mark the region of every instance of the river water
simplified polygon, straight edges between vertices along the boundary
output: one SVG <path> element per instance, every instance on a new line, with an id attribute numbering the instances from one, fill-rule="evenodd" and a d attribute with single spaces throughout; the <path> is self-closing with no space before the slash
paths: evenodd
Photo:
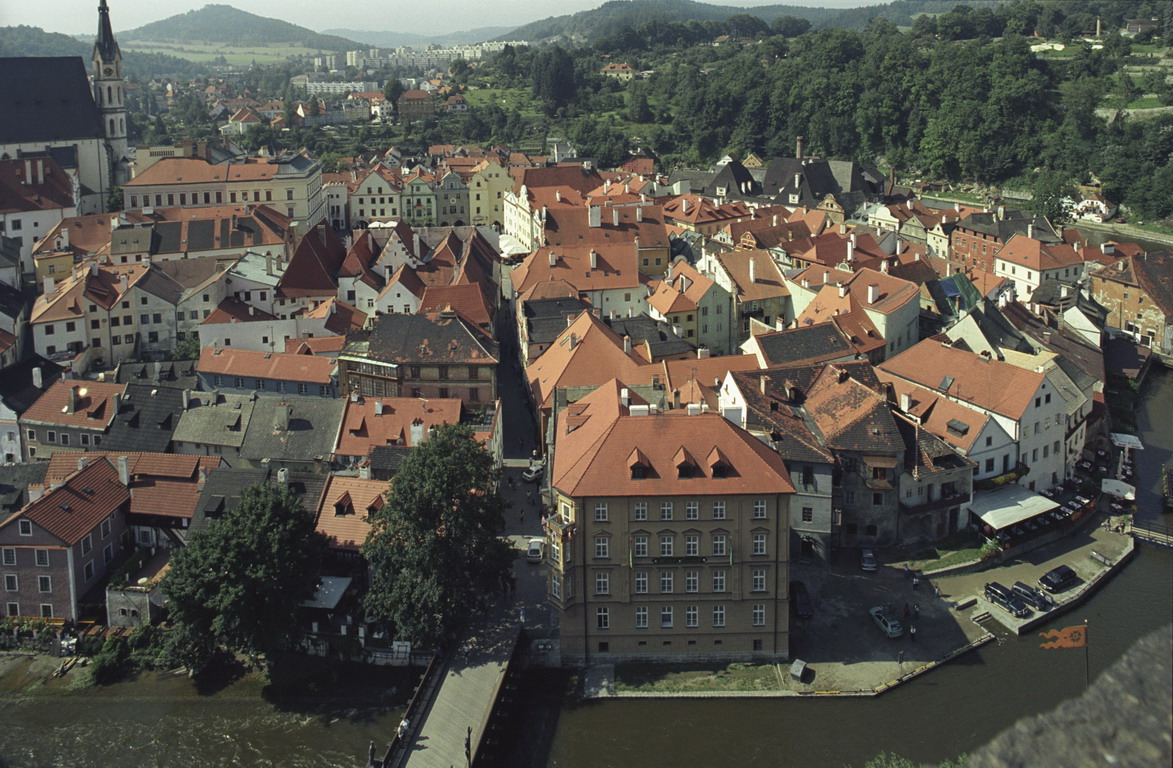
<path id="1" fill-rule="evenodd" d="M 917 761 L 940 761 L 977 748 L 1020 717 L 1046 710 L 1083 690 L 1085 657 L 1082 650 L 1040 651 L 1037 636 L 1005 637 L 875 699 L 797 700 L 621 700 L 581 703 L 568 699 L 523 715 L 529 720 L 518 731 L 537 730 L 538 751 L 526 737 L 512 766 L 549 765 L 570 768 L 742 765 L 860 766 L 878 752 L 891 751 Z M 401 711 L 395 706 L 353 709 L 309 707 L 263 697 L 259 686 L 241 682 L 202 696 L 186 679 L 153 678 L 70 695 L 0 697 L 0 766 L 94 768 L 112 766 L 227 766 L 351 768 L 364 764 L 368 742 L 386 743 Z M 1086 658 L 1092 677 L 1119 657 L 1137 638 L 1173 620 L 1173 553 L 1143 546 L 1133 561 L 1081 608 L 1056 620 L 1054 627 L 1089 620 L 1091 641 Z M 1141 515 L 1160 515 L 1159 468 L 1173 453 L 1173 414 L 1173 373 L 1158 368 L 1150 375 L 1137 417 L 1145 448 L 1138 460 Z"/>

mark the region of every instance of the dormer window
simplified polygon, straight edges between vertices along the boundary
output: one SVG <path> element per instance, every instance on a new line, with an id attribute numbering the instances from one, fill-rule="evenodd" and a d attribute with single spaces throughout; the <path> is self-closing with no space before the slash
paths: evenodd
<path id="1" fill-rule="evenodd" d="M 714 447 L 707 457 L 706 462 L 709 466 L 712 477 L 716 478 L 729 476 L 730 463 L 725 455 L 718 447 Z"/>
<path id="2" fill-rule="evenodd" d="M 678 478 L 691 478 L 699 475 L 697 464 L 687 449 L 682 446 L 678 450 L 674 457 L 674 464 L 678 473 Z"/>
<path id="3" fill-rule="evenodd" d="M 631 453 L 628 458 L 627 464 L 630 471 L 632 479 L 642 479 L 648 476 L 648 471 L 650 467 L 650 463 L 645 455 L 636 447 Z"/>

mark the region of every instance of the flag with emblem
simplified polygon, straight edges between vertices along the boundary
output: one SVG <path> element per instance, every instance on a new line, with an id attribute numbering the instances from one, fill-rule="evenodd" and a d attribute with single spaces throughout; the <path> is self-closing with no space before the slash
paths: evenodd
<path id="1" fill-rule="evenodd" d="M 1082 624 L 1061 629 L 1055 629 L 1040 633 L 1040 637 L 1048 639 L 1048 642 L 1043 643 L 1039 646 L 1044 649 L 1069 648 L 1083 647 L 1087 645 L 1087 627 Z"/>

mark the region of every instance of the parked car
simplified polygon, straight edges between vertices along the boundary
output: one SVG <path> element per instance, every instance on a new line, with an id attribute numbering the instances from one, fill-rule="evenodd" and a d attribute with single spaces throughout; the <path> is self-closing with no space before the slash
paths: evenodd
<path id="1" fill-rule="evenodd" d="M 873 620 L 886 637 L 892 638 L 901 637 L 904 633 L 904 629 L 900 621 L 896 617 L 891 615 L 883 606 L 877 606 L 870 609 L 869 612 Z"/>
<path id="2" fill-rule="evenodd" d="M 540 563 L 544 559 L 545 545 L 545 540 L 541 538 L 531 538 L 528 543 L 527 555 L 526 558 L 529 563 Z"/>
<path id="3" fill-rule="evenodd" d="M 1011 592 L 1017 597 L 1031 607 L 1041 612 L 1048 610 L 1054 605 L 1053 599 L 1046 593 L 1036 588 L 1030 586 L 1018 580 L 1011 587 Z"/>
<path id="4" fill-rule="evenodd" d="M 989 601 L 999 606 L 1016 618 L 1022 618 L 1028 615 L 1030 611 L 1026 604 L 1009 589 L 998 582 L 986 583 L 984 590 L 985 598 Z"/>
<path id="5" fill-rule="evenodd" d="M 522 477 L 524 481 L 533 483 L 539 481 L 544 471 L 544 464 L 536 464 L 527 468 L 523 473 Z"/>
<path id="6" fill-rule="evenodd" d="M 804 583 L 800 581 L 790 581 L 790 594 L 791 606 L 797 616 L 804 619 L 813 617 L 813 604 Z"/>
<path id="7" fill-rule="evenodd" d="M 877 570 L 878 564 L 873 549 L 864 548 L 861 551 L 860 565 L 862 570 L 870 572 Z"/>
<path id="8" fill-rule="evenodd" d="M 1065 565 L 1060 565 L 1043 575 L 1038 581 L 1039 585 L 1045 590 L 1050 593 L 1055 593 L 1060 592 L 1068 588 L 1076 581 L 1077 577 L 1076 573 L 1069 567 Z"/>

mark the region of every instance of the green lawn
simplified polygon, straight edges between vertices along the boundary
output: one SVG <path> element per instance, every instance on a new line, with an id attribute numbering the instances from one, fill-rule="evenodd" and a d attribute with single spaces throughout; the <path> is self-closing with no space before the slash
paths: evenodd
<path id="1" fill-rule="evenodd" d="M 758 665 L 733 663 L 728 665 L 664 665 L 624 664 L 616 665 L 614 686 L 617 691 L 664 693 L 715 691 L 777 690 L 781 687 L 775 665 Z"/>
<path id="2" fill-rule="evenodd" d="M 1146 95 L 1134 100 L 1127 105 L 1127 109 L 1146 109 L 1157 108 L 1167 106 L 1158 97 Z"/>
<path id="3" fill-rule="evenodd" d="M 523 88 L 480 88 L 471 90 L 464 94 L 466 99 L 471 106 L 482 108 L 494 103 L 507 112 L 517 110 L 522 116 L 531 117 L 536 117 L 540 115 L 536 109 L 532 98 L 527 90 Z"/>

